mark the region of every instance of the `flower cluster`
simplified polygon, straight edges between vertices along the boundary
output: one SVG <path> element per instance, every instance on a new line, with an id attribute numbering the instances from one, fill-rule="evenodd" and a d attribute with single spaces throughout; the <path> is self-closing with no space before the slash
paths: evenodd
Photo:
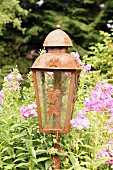
<path id="1" fill-rule="evenodd" d="M 72 55 L 76 58 L 79 63 L 80 65 L 81 63 L 82 71 L 83 72 L 91 73 L 91 65 L 89 64 L 82 63 L 80 59 L 80 55 L 76 52 L 71 52 L 71 56 Z"/>
<path id="2" fill-rule="evenodd" d="M 37 116 L 37 112 L 35 111 L 36 107 L 37 107 L 35 103 L 31 103 L 33 104 L 29 104 L 28 106 L 22 106 L 20 110 L 20 111 L 22 115 L 25 119 L 29 117 L 36 116 Z"/>
<path id="3" fill-rule="evenodd" d="M 78 112 L 78 114 L 76 118 L 77 119 L 72 119 L 70 122 L 73 126 L 80 130 L 84 128 L 84 127 L 89 128 L 90 123 L 89 122 L 87 118 L 85 117 L 85 113 L 87 113 L 89 111 L 94 111 L 98 112 L 103 111 L 107 111 L 111 116 L 111 117 L 108 121 L 108 125 L 106 127 L 108 128 L 108 132 L 113 132 L 113 99 L 112 95 L 113 91 L 113 86 L 107 83 L 100 81 L 96 84 L 96 85 L 93 91 L 91 92 L 90 97 L 85 99 L 84 101 L 85 109 Z"/>
<path id="4" fill-rule="evenodd" d="M 113 168 L 113 146 L 108 146 L 104 148 L 103 148 L 99 154 L 97 155 L 97 159 L 102 158 L 106 158 L 104 157 L 108 158 L 108 161 L 105 162 L 105 164 L 111 164 L 111 168 Z"/>
<path id="5" fill-rule="evenodd" d="M 91 65 L 89 64 L 84 64 L 83 62 L 82 67 L 82 71 L 84 72 L 91 73 Z"/>
<path id="6" fill-rule="evenodd" d="M 98 112 L 106 110 L 112 115 L 113 115 L 113 97 L 112 99 L 113 86 L 110 85 L 110 84 L 100 81 L 96 84 L 96 85 L 94 89 L 91 93 L 89 98 L 85 99 L 84 104 L 86 108 L 86 111 L 96 111 Z"/>
<path id="7" fill-rule="evenodd" d="M 82 130 L 85 126 L 87 129 L 90 128 L 90 124 L 88 119 L 87 118 L 84 113 L 85 113 L 85 110 L 80 110 L 82 111 L 79 111 L 76 118 L 71 120 L 70 123 L 79 130 Z"/>
<path id="8" fill-rule="evenodd" d="M 81 64 L 80 55 L 76 52 L 71 52 L 71 56 L 72 55 L 76 58 L 79 63 L 80 64 Z"/>
<path id="9" fill-rule="evenodd" d="M 4 95 L 3 91 L 0 91 L 0 104 L 2 104 L 2 100 Z"/>
<path id="10" fill-rule="evenodd" d="M 20 88 L 20 82 L 22 79 L 22 77 L 17 68 L 15 68 L 9 75 L 4 77 L 5 87 L 6 89 L 10 91 L 13 90 L 19 90 Z"/>

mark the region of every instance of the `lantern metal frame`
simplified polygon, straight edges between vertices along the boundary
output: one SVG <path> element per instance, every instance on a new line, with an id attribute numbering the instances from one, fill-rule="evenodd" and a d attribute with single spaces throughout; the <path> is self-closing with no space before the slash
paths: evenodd
<path id="1" fill-rule="evenodd" d="M 70 128 L 70 121 L 72 117 L 74 106 L 75 102 L 77 98 L 76 94 L 78 86 L 78 82 L 79 76 L 81 69 L 82 68 L 75 69 L 77 70 L 73 69 L 60 69 L 56 68 L 58 69 L 53 68 L 55 69 L 49 68 L 32 68 L 34 83 L 34 85 L 36 97 L 37 110 L 38 114 L 39 128 L 40 132 L 51 133 L 56 133 L 65 134 L 69 132 Z M 65 126 L 64 125 L 63 129 L 59 130 L 55 129 L 46 129 L 46 128 L 44 129 L 42 125 L 42 119 L 40 105 L 39 95 L 38 86 L 36 75 L 37 70 L 38 71 L 43 72 L 47 71 L 50 72 L 60 71 L 61 72 L 70 72 L 71 74 L 70 84 L 69 88 L 68 101 L 67 109 L 66 109 Z M 74 97 L 71 96 L 74 94 Z M 70 105 L 71 103 L 71 107 Z"/>
<path id="2" fill-rule="evenodd" d="M 57 142 L 60 142 L 60 134 L 65 134 L 69 132 L 70 128 L 70 120 L 72 119 L 72 115 L 73 115 L 75 101 L 77 100 L 77 93 L 79 76 L 82 69 L 79 63 L 76 58 L 72 55 L 67 53 L 68 46 L 69 47 L 73 47 L 72 42 L 68 35 L 64 32 L 65 31 L 60 30 L 60 26 L 58 25 L 56 30 L 53 31 L 49 33 L 44 42 L 43 46 L 47 48 L 48 48 L 48 52 L 45 54 L 41 54 L 35 61 L 31 69 L 33 74 L 34 86 L 36 97 L 37 110 L 38 116 L 39 128 L 40 132 L 45 133 L 51 133 L 56 134 L 56 138 Z M 65 117 L 64 122 L 65 122 L 63 127 L 58 129 L 53 127 L 48 129 L 43 126 L 42 122 L 41 105 L 39 95 L 39 90 L 37 80 L 37 72 L 42 73 L 51 72 L 53 73 L 58 72 L 63 73 L 67 72 L 71 74 L 70 78 L 68 95 Z M 54 154 L 52 158 L 53 158 L 53 162 L 54 166 L 56 169 L 60 169 L 60 157 L 58 154 Z M 60 151 L 60 145 L 55 143 L 54 148 L 57 149 L 59 153 Z M 52 117 L 54 118 L 52 119 L 58 120 L 56 115 Z M 54 94 L 54 89 L 53 92 Z"/>

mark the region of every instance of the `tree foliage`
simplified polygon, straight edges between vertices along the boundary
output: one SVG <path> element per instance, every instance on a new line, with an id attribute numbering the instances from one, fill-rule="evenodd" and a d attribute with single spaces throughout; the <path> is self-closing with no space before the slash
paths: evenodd
<path id="1" fill-rule="evenodd" d="M 22 17 L 27 15 L 28 11 L 24 9 L 19 5 L 19 1 L 17 0 L 2 0 L 0 3 L 0 34 L 1 36 L 6 25 L 11 23 L 15 29 L 16 28 L 17 28 L 22 31 L 24 31 L 26 30 L 21 28 Z"/>
<path id="2" fill-rule="evenodd" d="M 69 35 L 72 40 L 74 45 L 73 50 L 79 52 L 81 56 L 87 54 L 89 47 L 93 45 L 98 42 L 101 42 L 101 36 L 99 35 L 99 31 L 102 30 L 110 33 L 110 28 L 113 27 L 112 24 L 113 8 L 113 4 L 112 0 L 51 0 L 53 1 L 47 0 L 3 0 L 0 4 L 1 21 L 0 22 L 0 33 L 3 33 L 0 37 L 1 41 L 0 42 L 0 67 L 6 69 L 2 69 L 2 76 L 10 69 L 6 66 L 14 67 L 14 65 L 18 65 L 20 71 L 25 74 L 28 70 L 27 68 L 31 66 L 34 59 L 38 56 L 38 52 L 42 47 L 43 42 L 45 38 L 50 31 L 54 30 L 57 24 L 61 24 L 61 29 L 65 31 Z"/>

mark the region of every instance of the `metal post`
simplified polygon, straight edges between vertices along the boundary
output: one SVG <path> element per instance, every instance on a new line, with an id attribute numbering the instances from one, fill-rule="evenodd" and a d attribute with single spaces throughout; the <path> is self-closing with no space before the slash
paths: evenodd
<path id="1" fill-rule="evenodd" d="M 56 170 L 60 170 L 60 156 L 57 154 L 56 154 L 52 156 L 52 165 L 53 163 L 52 167 Z M 55 150 L 56 148 L 59 153 L 60 151 L 60 145 L 59 144 L 55 144 L 54 146 Z M 57 142 L 60 142 L 60 134 L 56 134 L 56 138 Z"/>

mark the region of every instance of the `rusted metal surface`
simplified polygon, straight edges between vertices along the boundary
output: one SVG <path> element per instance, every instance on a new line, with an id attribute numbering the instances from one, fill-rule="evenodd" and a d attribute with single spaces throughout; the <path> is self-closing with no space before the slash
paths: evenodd
<path id="1" fill-rule="evenodd" d="M 52 156 L 53 160 L 52 158 L 52 167 L 56 170 L 60 170 L 60 156 L 57 154 L 56 154 Z M 56 148 L 59 153 L 60 151 L 60 145 L 59 144 L 55 144 L 54 146 L 55 150 Z M 56 141 L 59 142 L 60 142 L 60 134 L 56 134 Z"/>
<path id="2" fill-rule="evenodd" d="M 34 86 L 35 90 L 38 113 L 39 128 L 40 132 L 51 133 L 52 133 L 56 134 L 56 138 L 57 142 L 60 142 L 60 134 L 64 134 L 69 132 L 70 128 L 70 120 L 71 120 L 74 109 L 74 104 L 77 98 L 76 93 L 77 93 L 78 81 L 79 76 L 81 71 L 81 67 L 78 61 L 73 55 L 69 54 L 68 53 L 68 47 L 73 47 L 72 42 L 68 35 L 63 31 L 60 28 L 60 26 L 57 26 L 57 29 L 48 34 L 48 35 L 45 40 L 43 46 L 47 48 L 48 52 L 39 56 L 35 61 L 32 67 L 33 76 L 34 82 Z M 53 156 L 53 167 L 58 170 L 60 169 L 60 156 L 56 154 L 54 155 Z M 60 145 L 56 144 L 54 147 L 56 149 L 60 152 Z M 47 84 L 50 83 L 50 85 Z"/>
<path id="3" fill-rule="evenodd" d="M 60 26 L 57 26 L 57 29 L 49 33 L 45 40 L 43 44 L 44 47 L 72 47 L 73 46 L 72 42 L 70 38 L 65 32 L 60 29 Z"/>
<path id="4" fill-rule="evenodd" d="M 41 127 L 42 129 L 42 120 L 41 116 L 40 103 L 38 90 L 38 86 L 37 82 L 36 71 L 31 72 L 33 73 L 34 86 L 36 97 L 37 110 L 38 114 L 38 119 L 40 127 L 39 128 Z"/>
<path id="5" fill-rule="evenodd" d="M 55 69 L 53 68 L 58 69 L 77 69 L 77 68 L 81 69 L 81 67 L 77 60 L 73 55 L 66 53 L 45 53 L 47 54 L 40 55 L 35 61 L 32 67 L 33 68 L 37 68 L 35 69 L 42 68 L 51 68 Z"/>
<path id="6" fill-rule="evenodd" d="M 56 115 L 60 115 L 59 109 L 57 105 L 56 106 L 56 102 L 59 98 L 60 91 L 61 90 L 57 89 L 54 91 L 49 88 L 46 89 L 47 93 L 47 97 L 48 97 L 50 101 L 50 105 L 48 107 L 48 112 L 47 110 L 46 114 L 50 114 L 54 113 Z"/>

